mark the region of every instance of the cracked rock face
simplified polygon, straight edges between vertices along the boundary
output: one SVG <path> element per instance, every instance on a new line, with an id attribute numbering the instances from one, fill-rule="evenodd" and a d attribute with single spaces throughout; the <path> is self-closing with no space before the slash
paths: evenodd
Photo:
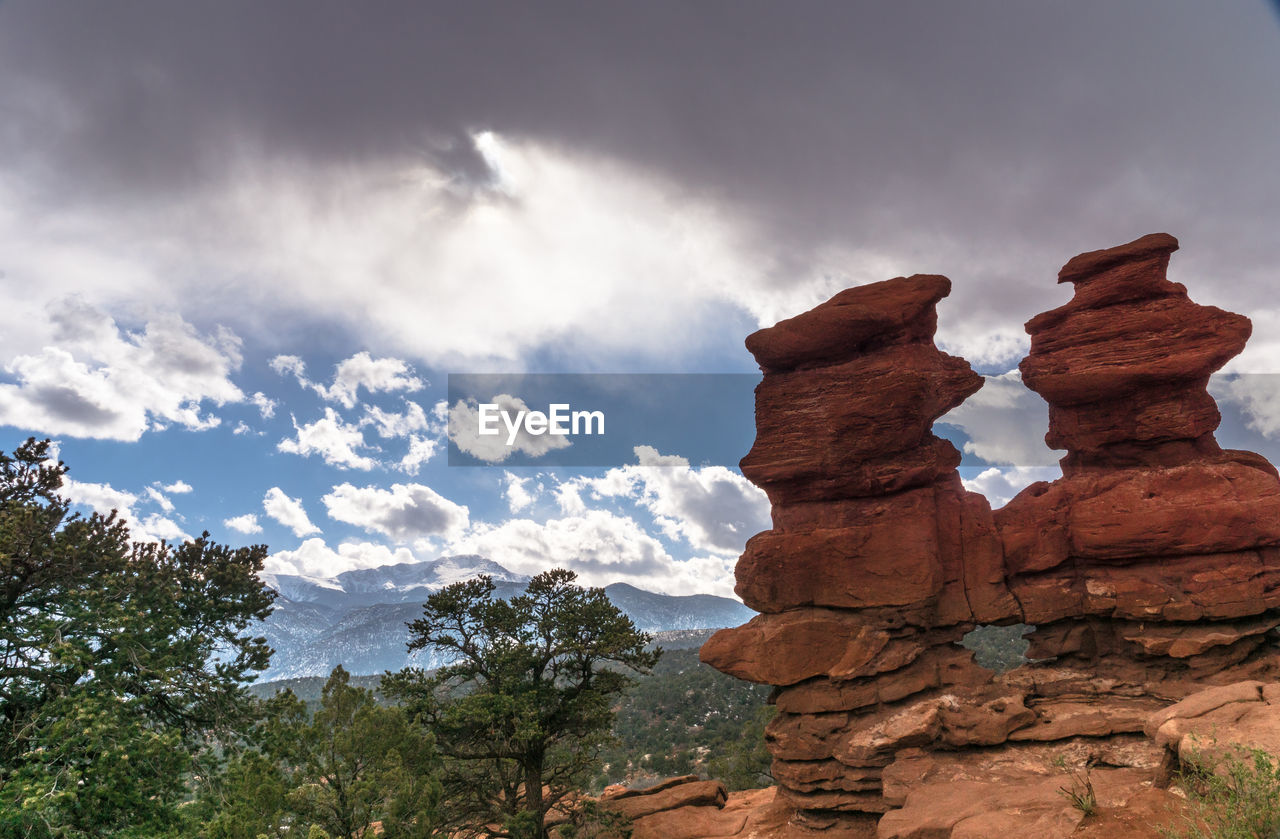
<path id="1" fill-rule="evenodd" d="M 901 805 L 907 795 L 898 781 L 886 798 L 886 768 L 946 751 L 948 766 L 971 753 L 990 763 L 994 749 L 1056 748 L 1085 738 L 1128 743 L 1153 712 L 1205 686 L 1274 675 L 1273 639 L 1280 620 L 1280 481 L 1273 466 L 1256 454 L 1221 450 L 1213 435 L 1221 417 L 1206 388 L 1209 376 L 1243 348 L 1252 328 L 1245 317 L 1195 303 L 1164 275 L 1177 240 L 1154 233 L 1122 246 L 1075 256 L 1058 275 L 1076 289 L 1070 303 L 1028 321 L 1032 350 L 1020 366 L 1024 383 L 1050 403 L 1049 446 L 1065 450 L 1062 479 L 1030 486 L 994 514 L 985 498 L 965 490 L 956 471 L 960 453 L 930 430 L 934 421 L 980 388 L 982 380 L 964 360 L 942 353 L 933 343 L 938 304 L 951 290 L 946 277 L 919 275 L 848 289 L 815 309 L 753 334 L 746 342 L 765 374 L 756 394 L 757 437 L 741 471 L 768 493 L 773 506 L 773 528 L 752 538 L 737 567 L 737 593 L 761 614 L 746 625 L 718 633 L 702 647 L 702 660 L 739 678 L 774 685 L 778 715 L 767 731 L 780 797 L 813 823 L 847 812 L 883 813 Z M 1029 664 L 1001 676 L 979 667 L 957 641 L 976 624 L 1035 623 Z M 1150 754 L 1116 747 L 1118 766 L 1139 766 Z"/>

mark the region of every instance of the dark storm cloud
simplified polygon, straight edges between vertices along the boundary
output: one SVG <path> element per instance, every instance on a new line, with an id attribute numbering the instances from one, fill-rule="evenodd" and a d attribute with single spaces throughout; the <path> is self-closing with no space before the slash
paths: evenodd
<path id="1" fill-rule="evenodd" d="M 237 154 L 288 155 L 323 161 L 390 155 L 421 155 L 472 187 L 487 182 L 486 164 L 465 141 L 470 131 L 490 129 L 639 165 L 731 206 L 764 232 L 780 282 L 801 273 L 811 251 L 826 244 L 883 248 L 915 270 L 945 272 L 958 280 L 947 311 L 976 330 L 1042 309 L 1056 270 L 1070 255 L 1166 228 L 1184 239 L 1186 270 L 1251 277 L 1276 258 L 1272 232 L 1280 216 L 1274 149 L 1280 146 L 1280 26 L 1266 3 L 1047 2 L 747 3 L 722 1 L 691 3 L 216 3 L 6 4 L 0 7 L 0 139 L 5 155 L 49 191 L 49 204 L 179 190 L 216 178 Z M 1261 298 L 1256 279 L 1216 288 L 1216 301 L 1246 309 Z"/>

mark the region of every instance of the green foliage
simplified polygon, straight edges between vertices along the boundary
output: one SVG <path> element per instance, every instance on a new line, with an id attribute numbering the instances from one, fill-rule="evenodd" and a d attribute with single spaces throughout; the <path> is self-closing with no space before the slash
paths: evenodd
<path id="1" fill-rule="evenodd" d="M 243 634 L 248 625 L 268 615 L 274 595 L 257 578 L 267 551 L 264 545 L 234 550 L 208 542 L 207 535 L 177 547 L 161 543 L 131 543 L 127 526 L 114 516 L 69 514 L 69 502 L 58 495 L 66 465 L 47 462 L 51 444 L 31 439 L 9 456 L 0 452 L 0 836 L 45 837 L 110 836 L 157 836 L 175 827 L 187 772 L 202 773 L 208 740 L 245 723 L 250 703 L 241 683 L 266 666 L 270 652 L 264 640 Z"/>
<path id="2" fill-rule="evenodd" d="M 602 768 L 592 785 L 597 791 L 609 783 L 630 782 L 643 778 L 697 773 L 723 780 L 731 789 L 752 788 L 773 783 L 769 770 L 771 758 L 764 744 L 763 729 L 775 712 L 766 702 L 770 688 L 734 679 L 700 662 L 696 650 L 667 650 L 651 675 L 640 677 L 623 698 L 614 727 L 616 738 L 601 754 Z"/>
<path id="3" fill-rule="evenodd" d="M 724 744 L 718 755 L 708 762 L 707 774 L 724 782 L 730 790 L 752 789 L 775 784 L 771 771 L 772 756 L 766 745 L 765 728 L 775 715 L 777 710 L 772 706 L 764 705 L 756 708 L 744 727 L 738 739 Z"/>
<path id="4" fill-rule="evenodd" d="M 426 839 L 440 834 L 441 787 L 437 775 L 438 761 L 430 736 L 410 723 L 402 708 L 379 705 L 371 691 L 351 684 L 350 676 L 338 666 L 325 683 L 317 710 L 309 718 L 304 704 L 287 690 L 266 701 L 262 718 L 249 737 L 250 745 L 229 761 L 214 793 L 199 801 L 195 818 L 204 823 L 198 832 L 204 839 L 253 839 L 260 835 L 279 835 L 300 824 L 334 839 L 357 839 L 379 821 L 386 839 Z"/>
<path id="5" fill-rule="evenodd" d="M 280 679 L 269 682 L 252 684 L 247 687 L 248 692 L 255 697 L 266 700 L 286 690 L 290 691 L 296 698 L 303 701 L 309 713 L 313 713 L 319 708 L 323 689 L 328 680 L 328 676 L 311 676 Z M 388 704 L 380 694 L 381 674 L 365 675 L 353 675 L 349 676 L 351 685 L 368 689 L 374 693 L 376 699 L 382 704 Z"/>
<path id="6" fill-rule="evenodd" d="M 446 759 L 446 799 L 459 809 L 463 826 L 478 834 L 487 823 L 504 825 L 494 835 L 542 837 L 545 812 L 588 776 L 614 719 L 613 705 L 632 681 L 624 671 L 649 672 L 661 653 L 644 649 L 650 639 L 597 588 L 583 589 L 572 572 L 558 568 L 535 576 L 523 594 L 507 600 L 495 598 L 493 582 L 488 576 L 453 584 L 429 597 L 422 618 L 411 623 L 410 650 L 433 647 L 457 656 L 457 661 L 431 674 L 411 667 L 383 679 L 383 692 L 402 701 L 437 738 L 438 747 Z"/>
<path id="7" fill-rule="evenodd" d="M 1098 805 L 1096 793 L 1092 784 L 1088 768 L 1082 771 L 1071 771 L 1071 787 L 1060 787 L 1058 792 L 1070 802 L 1074 808 L 1078 810 L 1086 817 L 1093 815 L 1097 810 Z"/>
<path id="8" fill-rule="evenodd" d="M 560 839 L 631 839 L 633 832 L 632 819 L 622 813 L 602 807 L 594 800 L 582 799 L 571 811 L 567 822 L 556 828 Z"/>
<path id="9" fill-rule="evenodd" d="M 1203 753 L 1195 754 L 1183 764 L 1182 781 L 1188 793 L 1188 823 L 1182 830 L 1164 831 L 1165 835 L 1182 839 L 1274 839 L 1280 835 L 1280 761 L 1261 749 L 1237 747 L 1221 758 L 1213 759 Z"/>

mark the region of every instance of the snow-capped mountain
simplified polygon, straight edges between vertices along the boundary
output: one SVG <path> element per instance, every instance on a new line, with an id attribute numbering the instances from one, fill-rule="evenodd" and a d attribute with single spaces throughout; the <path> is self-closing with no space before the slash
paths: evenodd
<path id="1" fill-rule="evenodd" d="M 325 676 L 339 663 L 355 675 L 395 670 L 409 664 L 431 669 L 444 663 L 430 650 L 407 654 L 408 622 L 420 616 L 423 603 L 430 594 L 454 582 L 488 574 L 497 585 L 496 596 L 507 598 L 520 593 L 529 580 L 484 557 L 469 555 L 350 571 L 328 578 L 263 573 L 263 581 L 278 592 L 274 613 L 262 624 L 261 631 L 275 651 L 270 668 L 259 677 L 260 681 L 309 676 Z M 645 632 L 708 629 L 741 624 L 755 614 L 735 600 L 709 595 L 673 596 L 651 593 L 620 582 L 604 588 L 609 598 Z"/>

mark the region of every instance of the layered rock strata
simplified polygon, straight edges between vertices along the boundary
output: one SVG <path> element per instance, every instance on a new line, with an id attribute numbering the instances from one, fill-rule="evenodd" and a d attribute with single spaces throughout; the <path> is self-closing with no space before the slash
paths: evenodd
<path id="1" fill-rule="evenodd" d="M 1222 450 L 1213 436 L 1221 416 L 1206 388 L 1209 376 L 1242 350 L 1252 328 L 1247 318 L 1190 301 L 1184 286 L 1167 281 L 1166 268 L 1178 241 L 1166 234 L 1152 234 L 1120 247 L 1079 255 L 1063 267 L 1058 281 L 1075 284 L 1073 300 L 1028 322 L 1032 350 L 1020 365 L 1024 383 L 1049 403 L 1048 445 L 1065 450 L 1060 480 L 1030 486 L 994 515 L 1002 543 L 1006 579 L 1026 622 L 1038 625 L 1029 656 L 1052 660 L 1052 667 L 1086 672 L 1110 682 L 1109 696 L 1125 691 L 1169 701 L 1203 686 L 1266 673 L 1274 667 L 1272 632 L 1280 619 L 1280 483 L 1275 467 L 1255 453 Z"/>
<path id="2" fill-rule="evenodd" d="M 757 437 L 741 471 L 769 494 L 774 528 L 751 538 L 737 568 L 737 594 L 761 614 L 744 626 L 720 632 L 702 648 L 703 661 L 737 677 L 773 685 L 778 714 L 767 733 L 780 795 L 808 819 L 839 812 L 884 812 L 903 803 L 890 782 L 903 755 L 995 750 L 1136 737 L 1151 714 L 1199 687 L 1261 676 L 1274 670 L 1274 629 L 1280 622 L 1280 484 L 1275 469 L 1258 455 L 1221 450 L 1212 436 L 1221 417 L 1206 389 L 1209 376 L 1242 349 L 1251 329 L 1247 318 L 1196 304 L 1164 274 L 1177 240 L 1159 233 L 1123 246 L 1074 257 L 1059 274 L 1077 290 L 1069 304 L 1030 320 L 1031 350 L 1021 367 L 1024 382 L 1050 403 L 1049 446 L 1066 449 L 1061 480 L 1032 485 L 994 515 L 985 498 L 962 488 L 957 449 L 931 432 L 933 422 L 982 386 L 968 364 L 935 348 L 936 305 L 951 290 L 947 278 L 920 274 L 847 290 L 815 309 L 749 336 L 747 345 L 765 373 L 756 393 Z M 957 641 L 977 624 L 1035 623 L 1030 664 L 999 676 L 978 666 Z M 1119 765 L 1144 767 L 1152 755 L 1130 749 Z"/>

